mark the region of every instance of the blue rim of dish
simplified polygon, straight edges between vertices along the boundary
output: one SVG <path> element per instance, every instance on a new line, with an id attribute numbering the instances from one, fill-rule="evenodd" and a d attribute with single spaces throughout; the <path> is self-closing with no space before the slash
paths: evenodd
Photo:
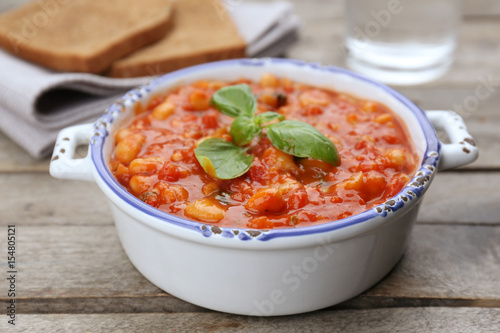
<path id="1" fill-rule="evenodd" d="M 225 238 L 238 238 L 243 241 L 255 239 L 265 241 L 275 238 L 290 237 L 322 233 L 344 228 L 364 222 L 377 217 L 384 217 L 403 208 L 406 202 L 415 200 L 425 192 L 433 175 L 436 171 L 439 158 L 440 144 L 435 131 L 422 110 L 398 92 L 385 85 L 352 72 L 341 68 L 291 59 L 273 58 L 249 59 L 245 58 L 220 61 L 190 67 L 166 74 L 154 79 L 149 83 L 128 92 L 108 108 L 105 112 L 96 122 L 94 127 L 95 131 L 90 143 L 90 154 L 98 174 L 109 188 L 123 201 L 138 210 L 164 222 L 196 231 L 207 237 L 219 235 Z M 109 133 L 109 129 L 114 120 L 127 108 L 147 95 L 160 84 L 167 80 L 182 79 L 185 75 L 202 70 L 230 67 L 251 66 L 270 66 L 275 65 L 290 65 L 300 67 L 308 67 L 314 70 L 346 75 L 377 87 L 395 98 L 411 111 L 417 119 L 426 139 L 427 145 L 420 168 L 407 186 L 401 190 L 398 194 L 385 202 L 368 210 L 343 219 L 311 226 L 283 229 L 261 230 L 211 226 L 211 225 L 185 219 L 169 214 L 146 204 L 132 195 L 117 182 L 109 170 L 103 156 L 103 150 L 105 139 Z"/>

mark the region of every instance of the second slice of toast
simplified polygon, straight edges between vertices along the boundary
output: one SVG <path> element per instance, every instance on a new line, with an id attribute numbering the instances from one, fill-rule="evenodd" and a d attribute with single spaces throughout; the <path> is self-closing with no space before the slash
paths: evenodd
<path id="1" fill-rule="evenodd" d="M 162 74 L 181 68 L 210 61 L 242 57 L 245 56 L 246 43 L 239 34 L 234 23 L 222 3 L 216 0 L 182 0 L 175 2 L 175 12 L 174 25 L 170 32 L 161 40 L 113 63 L 108 76 L 117 77 L 133 77 Z"/>

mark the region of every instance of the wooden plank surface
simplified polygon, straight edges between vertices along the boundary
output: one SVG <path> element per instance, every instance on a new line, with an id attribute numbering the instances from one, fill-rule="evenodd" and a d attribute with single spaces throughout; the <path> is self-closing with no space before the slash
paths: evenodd
<path id="1" fill-rule="evenodd" d="M 31 172 L 48 172 L 49 168 L 49 159 L 35 160 L 24 151 L 16 144 L 7 137 L 0 131 L 0 173 L 8 173 Z"/>
<path id="2" fill-rule="evenodd" d="M 367 292 L 366 295 L 388 297 L 425 298 L 491 300 L 490 305 L 500 307 L 500 290 L 499 286 L 500 268 L 500 226 L 486 226 L 432 225 L 417 225 L 414 229 L 408 250 L 399 265 L 379 284 Z"/>
<path id="3" fill-rule="evenodd" d="M 461 223 L 474 225 L 475 224 L 493 224 L 500 225 L 500 193 L 497 188 L 500 183 L 500 172 L 489 172 L 485 173 L 477 172 L 444 172 L 437 174 L 427 193 L 424 195 L 423 202 L 418 217 L 418 222 L 457 224 Z"/>
<path id="4" fill-rule="evenodd" d="M 47 173 L 24 173 L 0 174 L 0 195 L 1 199 L 0 206 L 1 216 L 0 225 L 15 224 L 21 225 L 64 224 L 111 225 L 113 222 L 108 204 L 105 197 L 94 182 L 75 181 L 54 179 Z"/>
<path id="5" fill-rule="evenodd" d="M 119 243 L 114 226 L 29 226 L 17 226 L 18 240 L 18 313 L 95 313 L 118 312 L 167 312 L 200 311 L 200 309 L 165 293 L 146 280 L 129 262 Z M 497 285 L 500 271 L 500 226 L 422 225 L 415 226 L 408 250 L 399 264 L 384 280 L 361 296 L 338 306 L 338 308 L 354 308 L 394 306 L 437 305 L 429 300 L 442 299 L 447 306 L 460 306 L 466 304 L 474 306 L 500 307 L 500 290 Z M 3 307 L 8 300 L 5 295 L 0 294 L 0 301 Z M 2 279 L 0 290 L 6 290 L 6 280 Z M 3 237 L 0 242 L 0 248 L 6 248 Z"/>
<path id="6" fill-rule="evenodd" d="M 375 333 L 398 332 L 412 333 L 417 332 L 445 332 L 452 333 L 475 332 L 498 332 L 500 328 L 500 309 L 468 308 L 411 308 L 356 310 L 323 311 L 293 316 L 262 318 L 244 317 L 212 312 L 206 313 L 163 313 L 141 314 L 89 314 L 85 315 L 63 314 L 35 315 L 20 315 L 16 329 L 40 333 L 67 332 L 105 332 L 109 333 L 116 332 L 208 332 L 212 333 L 223 332 L 257 332 L 266 333 L 285 332 L 360 332 Z M 0 330 L 9 332 L 11 328 L 3 320 L 0 324 Z"/>

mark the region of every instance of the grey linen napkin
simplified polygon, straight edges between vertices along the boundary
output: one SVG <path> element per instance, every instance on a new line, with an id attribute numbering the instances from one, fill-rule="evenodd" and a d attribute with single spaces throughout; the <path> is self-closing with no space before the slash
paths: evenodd
<path id="1" fill-rule="evenodd" d="M 118 79 L 83 73 L 66 73 L 53 71 L 25 61 L 0 50 L 0 128 L 3 132 L 35 158 L 42 158 L 50 155 L 56 136 L 62 128 L 79 123 L 94 121 L 115 99 L 131 88 L 150 81 L 151 77 L 124 79 Z M 228 11 L 232 16 L 241 34 L 247 43 L 247 57 L 281 56 L 286 48 L 297 39 L 297 31 L 300 25 L 298 18 L 293 14 L 291 4 L 285 1 L 266 3 L 256 3 L 232 0 L 224 2 Z"/>

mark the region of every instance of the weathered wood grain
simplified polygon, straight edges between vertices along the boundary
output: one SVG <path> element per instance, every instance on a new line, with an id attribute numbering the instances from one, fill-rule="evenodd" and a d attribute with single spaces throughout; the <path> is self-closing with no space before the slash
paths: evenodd
<path id="1" fill-rule="evenodd" d="M 47 174 L 39 173 L 29 174 L 0 174 L 0 225 L 14 224 L 23 225 L 112 225 L 113 221 L 107 201 L 105 197 L 95 183 L 78 181 L 58 180 L 52 178 Z M 424 199 L 419 215 L 418 221 L 427 223 L 474 224 L 500 224 L 500 193 L 497 188 L 500 181 L 500 173 L 492 172 L 487 174 L 474 172 L 446 172 L 438 173 Z"/>
<path id="2" fill-rule="evenodd" d="M 448 298 L 476 300 L 490 300 L 489 304 L 500 308 L 500 291 L 499 287 L 500 267 L 500 227 L 459 226 L 437 225 L 417 225 L 412 235 L 408 250 L 399 265 L 379 284 L 364 294 L 367 296 L 425 298 L 437 298 L 433 306 L 445 306 Z"/>
<path id="3" fill-rule="evenodd" d="M 20 298 L 29 298 L 106 297 L 136 297 L 145 295 L 152 296 L 158 295 L 162 292 L 146 280 L 133 266 L 128 260 L 120 245 L 114 226 L 17 226 L 17 252 Z M 2 239 L 2 246 L 7 242 Z"/>
<path id="4" fill-rule="evenodd" d="M 106 199 L 95 183 L 91 182 L 60 180 L 52 178 L 48 173 L 26 173 L 0 174 L 0 225 L 13 224 L 23 225 L 30 224 L 78 224 L 109 225 L 113 223 Z"/>
<path id="5" fill-rule="evenodd" d="M 18 313 L 101 313 L 124 312 L 168 312 L 199 311 L 198 307 L 186 303 L 160 290 L 145 279 L 129 262 L 119 243 L 114 226 L 18 226 L 17 256 L 18 260 Z M 360 296 L 336 307 L 341 308 L 435 306 L 467 306 L 500 307 L 500 290 L 497 285 L 500 272 L 500 227 L 445 225 L 416 225 L 408 250 L 399 264 L 383 281 Z M 5 295 L 0 295 L 0 303 L 3 307 L 8 300 Z M 2 279 L 0 290 L 6 290 L 6 280 Z M 6 248 L 3 236 L 0 240 L 0 248 Z"/>
<path id="6" fill-rule="evenodd" d="M 0 173 L 37 172 L 48 172 L 49 166 L 49 159 L 39 160 L 34 159 L 23 150 L 16 144 L 8 138 L 0 131 Z"/>
<path id="7" fill-rule="evenodd" d="M 427 193 L 424 195 L 423 202 L 418 217 L 418 222 L 430 223 L 471 224 L 492 224 L 500 225 L 500 193 L 498 190 L 498 184 L 500 184 L 500 174 L 495 172 L 488 173 L 472 172 L 445 172 L 437 174 Z"/>
<path id="8" fill-rule="evenodd" d="M 500 309 L 464 308 L 401 308 L 395 309 L 346 310 L 338 311 L 324 311 L 292 316 L 261 318 L 245 317 L 213 312 L 205 313 L 181 313 L 166 314 L 162 313 L 146 314 L 98 314 L 82 315 L 62 314 L 40 315 L 19 315 L 16 329 L 41 333 L 64 332 L 147 332 L 151 333 L 158 332 L 259 332 L 263 333 L 286 332 L 367 332 L 371 333 L 402 332 L 408 333 L 419 332 L 448 332 L 452 333 L 465 332 L 496 332 L 500 330 Z M 0 329 L 7 332 L 12 329 L 5 321 L 0 322 Z"/>

